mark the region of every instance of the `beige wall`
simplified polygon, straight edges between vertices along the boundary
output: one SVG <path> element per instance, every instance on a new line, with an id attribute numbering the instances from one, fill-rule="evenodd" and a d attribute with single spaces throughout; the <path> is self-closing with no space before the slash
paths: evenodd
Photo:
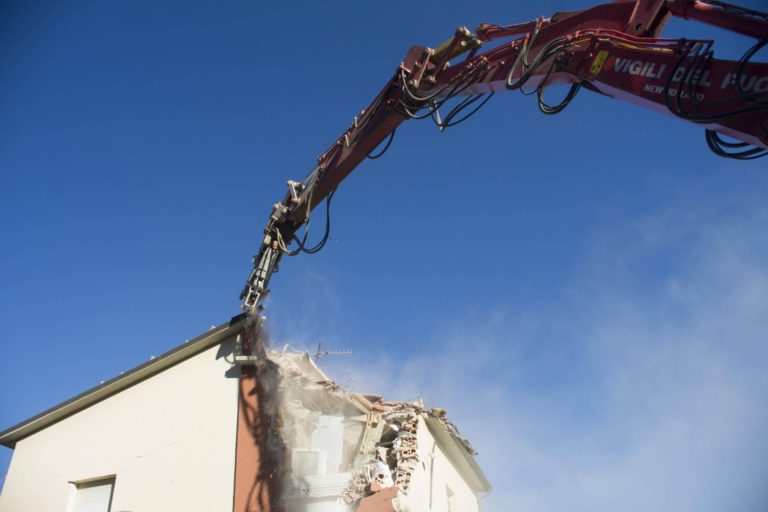
<path id="1" fill-rule="evenodd" d="M 73 487 L 69 482 L 116 474 L 112 506 L 112 512 L 178 511 L 212 512 L 232 509 L 238 397 L 238 380 L 224 376 L 230 366 L 223 354 L 231 354 L 235 341 L 227 340 L 220 346 L 215 346 L 115 395 L 69 417 L 17 443 L 0 501 L 0 512 L 66 512 Z"/>
<path id="2" fill-rule="evenodd" d="M 417 433 L 417 441 L 419 457 L 419 461 L 411 478 L 408 495 L 400 498 L 403 512 L 480 512 L 480 506 L 479 501 L 472 489 L 449 460 L 434 439 L 423 419 L 420 418 Z M 449 504 L 448 489 L 453 493 Z"/>
<path id="3" fill-rule="evenodd" d="M 468 512 L 480 511 L 478 498 L 439 447 L 438 445 L 435 450 L 434 459 L 435 471 L 433 481 L 433 489 L 434 495 L 440 498 L 433 500 L 433 511 Z M 449 489 L 452 494 L 449 498 Z"/>

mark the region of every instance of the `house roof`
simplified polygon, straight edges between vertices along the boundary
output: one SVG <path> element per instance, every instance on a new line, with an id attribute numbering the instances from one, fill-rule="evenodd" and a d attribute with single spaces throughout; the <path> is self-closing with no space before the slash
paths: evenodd
<path id="1" fill-rule="evenodd" d="M 234 317 L 228 322 L 212 329 L 205 333 L 176 347 L 160 356 L 115 377 L 20 423 L 0 432 L 0 444 L 10 448 L 14 447 L 16 442 L 92 405 L 196 355 L 221 342 L 225 339 L 242 331 L 245 324 L 245 314 Z"/>
<path id="2" fill-rule="evenodd" d="M 459 471 L 467 480 L 473 488 L 479 492 L 488 493 L 491 491 L 492 487 L 487 477 L 476 461 L 474 452 L 467 447 L 466 440 L 457 433 L 452 432 L 450 428 L 446 428 L 446 423 L 434 415 L 430 415 L 425 418 L 425 422 L 429 430 L 443 449 L 448 458 Z"/>
<path id="3" fill-rule="evenodd" d="M 246 314 L 233 317 L 230 321 L 176 347 L 160 356 L 115 377 L 20 423 L 0 432 L 0 444 L 12 449 L 17 442 L 92 405 L 110 397 L 208 349 L 243 331 L 246 325 Z M 423 415 L 428 428 L 446 449 L 447 456 L 477 490 L 484 492 L 490 491 L 490 484 L 474 458 L 475 452 L 469 443 L 447 419 L 444 410 L 435 408 L 425 408 L 423 404 L 385 401 L 381 396 L 345 392 L 319 369 L 307 352 L 291 353 L 272 353 L 272 357 L 291 374 L 302 377 L 325 391 L 338 395 L 362 411 L 383 413 L 406 409 Z"/>

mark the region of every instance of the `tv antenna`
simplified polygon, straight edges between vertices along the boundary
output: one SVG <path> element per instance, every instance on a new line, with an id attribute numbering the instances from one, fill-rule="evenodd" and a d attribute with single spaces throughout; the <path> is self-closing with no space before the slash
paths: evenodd
<path id="1" fill-rule="evenodd" d="M 312 356 L 315 361 L 322 357 L 333 356 L 342 356 L 351 355 L 352 351 L 347 349 L 339 350 L 323 350 L 322 342 L 318 342 L 316 351 Z"/>

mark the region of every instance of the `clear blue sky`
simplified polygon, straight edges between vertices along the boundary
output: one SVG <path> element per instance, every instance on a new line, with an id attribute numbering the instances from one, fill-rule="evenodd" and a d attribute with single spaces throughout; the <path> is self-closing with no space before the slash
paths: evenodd
<path id="1" fill-rule="evenodd" d="M 476 446 L 495 489 L 485 505 L 494 511 L 611 510 L 765 510 L 768 506 L 768 411 L 768 342 L 768 183 L 767 160 L 739 163 L 718 158 L 707 151 L 701 128 L 583 91 L 560 116 L 540 115 L 532 98 L 513 93 L 497 95 L 474 119 L 441 135 L 431 124 L 412 122 L 401 128 L 386 158 L 364 163 L 340 188 L 334 200 L 332 240 L 321 254 L 284 260 L 267 309 L 276 344 L 352 349 L 354 355 L 328 361 L 330 374 L 353 388 L 405 399 L 421 396 L 445 408 Z M 0 429 L 6 428 L 177 345 L 238 313 L 238 297 L 271 205 L 284 196 L 286 180 L 304 177 L 317 157 L 372 99 L 412 44 L 438 45 L 460 25 L 515 22 L 592 5 L 584 0 L 452 2 L 200 2 L 196 1 L 68 2 L 6 1 L 0 7 L 0 338 Z M 737 57 L 749 42 L 689 24 L 673 23 L 670 35 L 715 35 L 721 56 Z M 4 474 L 12 452 L 0 449 L 0 473 Z"/>

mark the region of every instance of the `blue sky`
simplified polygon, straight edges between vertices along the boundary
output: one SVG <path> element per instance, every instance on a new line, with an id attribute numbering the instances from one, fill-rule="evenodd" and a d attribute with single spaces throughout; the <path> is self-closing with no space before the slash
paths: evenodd
<path id="1" fill-rule="evenodd" d="M 442 405 L 476 446 L 495 489 L 485 503 L 491 511 L 612 510 L 764 510 L 767 504 L 768 379 L 762 371 L 768 363 L 768 223 L 766 161 L 732 162 L 711 155 L 699 127 L 583 91 L 560 116 L 542 116 L 531 98 L 514 93 L 497 95 L 470 121 L 441 134 L 428 123 L 407 122 L 384 158 L 366 162 L 341 186 L 334 199 L 331 241 L 320 254 L 287 259 L 274 279 L 267 311 L 276 344 L 353 350 L 353 355 L 326 360 L 329 373 L 353 389 Z M 286 180 L 304 177 L 318 156 L 372 99 L 412 44 L 437 45 L 461 25 L 512 23 L 592 5 L 585 1 L 513 2 L 348 2 L 324 2 L 47 2 L 4 2 L 0 8 L 0 315 L 3 324 L 0 374 L 0 428 L 8 427 L 175 346 L 238 313 L 238 297 L 271 205 L 284 196 Z M 750 42 L 679 21 L 667 33 L 678 37 L 715 36 L 719 55 L 737 58 Z M 0 473 L 5 473 L 11 450 L 0 450 Z"/>

